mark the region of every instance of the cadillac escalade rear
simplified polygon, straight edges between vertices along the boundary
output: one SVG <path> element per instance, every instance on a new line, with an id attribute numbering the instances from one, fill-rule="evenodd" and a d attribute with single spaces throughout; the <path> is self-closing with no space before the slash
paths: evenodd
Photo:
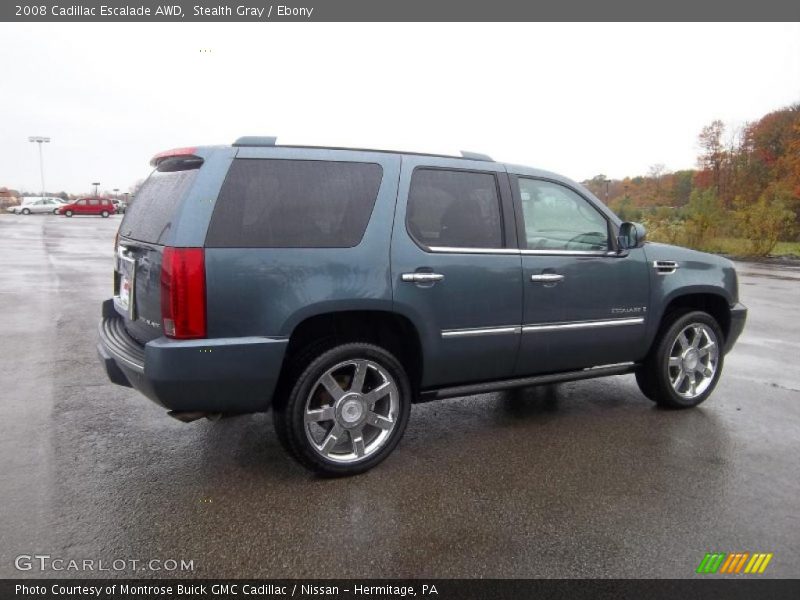
<path id="1" fill-rule="evenodd" d="M 114 250 L 113 296 L 103 303 L 98 350 L 109 377 L 115 383 L 135 388 L 161 405 L 179 414 L 185 412 L 232 413 L 265 410 L 279 373 L 287 340 L 278 338 L 258 337 L 225 337 L 218 327 L 214 336 L 209 336 L 205 258 L 205 237 L 217 196 L 238 148 L 226 147 L 181 148 L 156 155 L 151 162 L 154 170 L 137 193 L 120 226 Z"/>

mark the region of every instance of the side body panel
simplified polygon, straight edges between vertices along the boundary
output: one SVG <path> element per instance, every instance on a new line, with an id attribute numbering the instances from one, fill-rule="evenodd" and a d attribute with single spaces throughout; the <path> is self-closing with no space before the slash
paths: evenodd
<path id="1" fill-rule="evenodd" d="M 658 243 L 646 243 L 643 249 L 648 262 L 651 282 L 651 318 L 648 324 L 648 344 L 652 343 L 657 333 L 659 323 L 669 303 L 682 296 L 693 294 L 710 294 L 722 297 L 731 308 L 738 302 L 738 284 L 735 268 L 732 262 L 726 258 L 681 247 Z M 674 261 L 678 266 L 672 273 L 659 274 L 652 264 L 657 261 Z"/>
<path id="2" fill-rule="evenodd" d="M 401 159 L 398 155 L 371 152 L 267 147 L 239 148 L 238 158 L 314 160 L 375 163 L 382 167 L 383 175 L 371 217 L 361 242 L 353 248 L 207 248 L 205 254 L 208 297 L 208 337 L 268 336 L 288 338 L 295 327 L 305 319 L 323 313 L 353 310 L 392 310 L 392 294 L 389 263 L 390 239 Z M 201 223 L 186 222 L 185 232 L 197 231 Z"/>

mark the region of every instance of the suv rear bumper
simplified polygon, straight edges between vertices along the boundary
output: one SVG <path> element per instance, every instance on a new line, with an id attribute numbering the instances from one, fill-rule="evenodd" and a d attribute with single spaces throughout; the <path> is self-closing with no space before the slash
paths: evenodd
<path id="1" fill-rule="evenodd" d="M 142 345 L 130 336 L 124 328 L 124 321 L 115 311 L 111 299 L 103 303 L 103 317 L 99 326 L 98 353 L 109 378 L 113 383 L 134 388 L 167 409 L 177 411 L 200 411 L 230 413 L 258 412 L 268 409 L 280 371 L 288 340 L 280 338 L 251 337 L 190 340 L 174 340 L 162 337 Z"/>
<path id="2" fill-rule="evenodd" d="M 730 326 L 724 347 L 724 352 L 727 353 L 731 350 L 743 330 L 746 321 L 748 309 L 742 303 L 738 303 L 731 307 L 730 314 Z"/>

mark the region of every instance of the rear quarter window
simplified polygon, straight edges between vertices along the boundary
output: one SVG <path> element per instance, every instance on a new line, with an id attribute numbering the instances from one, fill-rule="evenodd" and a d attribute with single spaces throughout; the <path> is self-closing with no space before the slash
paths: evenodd
<path id="1" fill-rule="evenodd" d="M 216 203 L 206 240 L 208 247 L 296 247 L 317 248 L 354 247 L 360 243 L 370 219 L 384 172 L 380 165 L 372 163 L 344 162 L 309 160 L 235 159 L 230 169 Z"/>

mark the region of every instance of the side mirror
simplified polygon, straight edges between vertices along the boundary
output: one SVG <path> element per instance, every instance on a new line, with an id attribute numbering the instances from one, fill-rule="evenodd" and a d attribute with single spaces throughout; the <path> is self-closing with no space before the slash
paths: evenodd
<path id="1" fill-rule="evenodd" d="M 646 238 L 646 229 L 641 223 L 629 222 L 625 222 L 620 225 L 617 241 L 618 241 L 618 249 L 622 251 L 641 247 L 644 243 Z"/>

